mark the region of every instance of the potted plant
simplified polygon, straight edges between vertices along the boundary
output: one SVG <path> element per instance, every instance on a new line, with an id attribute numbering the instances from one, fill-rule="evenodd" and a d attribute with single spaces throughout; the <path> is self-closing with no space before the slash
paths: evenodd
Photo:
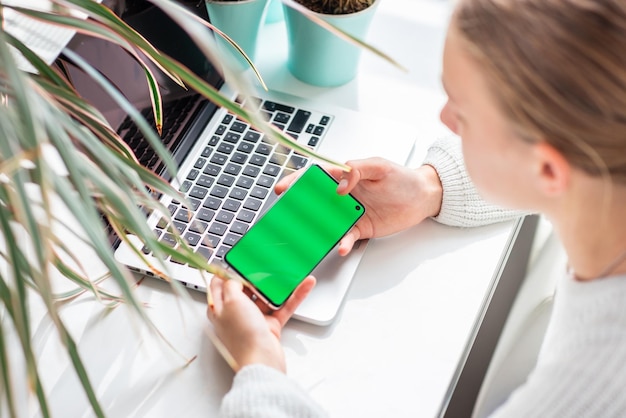
<path id="1" fill-rule="evenodd" d="M 365 37 L 377 5 L 378 0 L 284 0 L 284 17 L 287 30 L 288 48 L 288 68 L 295 77 L 310 84 L 326 87 L 342 85 L 353 79 L 356 75 L 361 49 L 356 41 Z M 340 36 L 336 36 L 338 31 Z"/>
<path id="2" fill-rule="evenodd" d="M 287 32 L 288 46 L 287 67 L 295 77 L 307 83 L 325 87 L 332 87 L 344 84 L 353 79 L 356 74 L 362 49 L 367 49 L 396 66 L 403 69 L 397 62 L 379 50 L 363 41 L 375 12 L 378 0 L 205 0 L 211 23 L 235 40 L 254 61 L 257 38 L 269 6 L 276 9 L 276 3 L 283 2 L 283 13 Z M 218 39 L 222 54 L 228 59 L 235 53 L 235 69 L 247 68 L 240 55 L 222 39 Z"/>
<path id="3" fill-rule="evenodd" d="M 152 70 L 155 65 L 172 79 L 194 90 L 270 135 L 277 140 L 310 156 L 344 167 L 298 146 L 288 137 L 251 111 L 224 97 L 191 71 L 169 56 L 159 51 L 104 5 L 92 0 L 51 0 L 53 7 L 46 9 L 34 8 L 17 1 L 0 0 L 0 354 L 0 415 L 17 417 L 20 411 L 16 401 L 16 381 L 24 382 L 31 396 L 37 399 L 42 417 L 49 415 L 47 395 L 39 377 L 42 364 L 38 364 L 31 339 L 29 300 L 34 297 L 41 300 L 67 351 L 96 416 L 104 414 L 72 336 L 59 314 L 57 299 L 50 282 L 52 273 L 59 273 L 75 285 L 75 289 L 62 295 L 68 299 L 87 291 L 106 302 L 130 304 L 146 324 L 153 327 L 133 291 L 133 280 L 129 272 L 117 263 L 101 222 L 101 216 L 105 217 L 123 240 L 128 231 L 139 238 L 157 256 L 173 255 L 202 270 L 225 275 L 190 250 L 178 236 L 179 245 L 175 250 L 157 240 L 145 222 L 145 216 L 139 205 L 148 210 L 168 213 L 150 191 L 178 196 L 178 192 L 165 181 L 142 166 L 100 113 L 75 92 L 65 72 L 41 59 L 27 44 L 7 30 L 7 21 L 21 17 L 42 24 L 47 23 L 99 37 L 122 47 L 143 66 L 152 98 L 155 125 L 151 126 L 138 111 L 128 110 L 135 122 L 172 171 L 177 171 L 173 159 L 161 145 L 159 137 L 163 111 L 158 84 Z M 117 294 L 106 290 L 88 274 L 89 268 L 64 244 L 69 233 L 89 248 L 110 273 L 120 290 Z M 189 32 L 210 59 L 216 54 L 203 42 L 207 23 L 171 0 L 151 0 Z M 117 88 L 75 54 L 71 58 L 121 105 L 129 104 Z M 59 214 L 58 208 L 71 213 L 74 221 L 71 227 Z M 24 71 L 16 56 L 31 67 L 33 72 Z M 16 346 L 19 353 L 20 365 L 14 365 Z M 173 290 L 180 291 L 180 286 L 173 282 Z"/>

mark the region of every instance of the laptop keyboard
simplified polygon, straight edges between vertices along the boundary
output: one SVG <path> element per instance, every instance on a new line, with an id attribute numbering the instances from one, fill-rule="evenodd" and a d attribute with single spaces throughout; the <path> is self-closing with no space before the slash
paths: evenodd
<path id="1" fill-rule="evenodd" d="M 163 104 L 163 122 L 161 138 L 163 144 L 167 150 L 171 151 L 175 150 L 181 141 L 187 124 L 194 119 L 198 112 L 202 109 L 202 105 L 206 102 L 205 98 L 198 94 L 183 97 Z M 163 168 L 160 159 L 154 150 L 145 139 L 141 131 L 136 126 L 130 117 L 126 117 L 118 129 L 118 133 L 134 152 L 137 159 L 144 166 L 158 172 Z M 155 125 L 152 108 L 148 107 L 141 111 L 143 116 L 151 126 Z"/>
<path id="2" fill-rule="evenodd" d="M 168 197 L 163 197 L 172 218 L 171 225 L 164 216 L 156 223 L 155 232 L 161 241 L 173 247 L 178 245 L 172 232 L 174 228 L 194 251 L 206 258 L 209 262 L 222 259 L 226 253 L 241 237 L 276 198 L 273 188 L 281 178 L 307 165 L 308 158 L 283 145 L 270 140 L 230 113 L 225 115 L 195 159 L 192 167 L 185 173 L 179 189 L 186 197 L 190 207 Z M 266 119 L 306 146 L 316 148 L 332 120 L 330 116 L 274 102 L 254 99 Z M 169 258 L 173 263 L 184 264 L 174 258 Z M 148 254 L 149 250 L 144 247 L 143 252 Z"/>

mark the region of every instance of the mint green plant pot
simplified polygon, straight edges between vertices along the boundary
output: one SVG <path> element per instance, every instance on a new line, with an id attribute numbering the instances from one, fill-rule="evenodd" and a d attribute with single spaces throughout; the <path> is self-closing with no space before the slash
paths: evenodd
<path id="1" fill-rule="evenodd" d="M 265 23 L 274 23 L 279 22 L 283 20 L 283 9 L 282 0 L 270 0 L 265 20 Z"/>
<path id="2" fill-rule="evenodd" d="M 257 40 L 261 26 L 264 22 L 269 0 L 212 1 L 212 0 L 205 1 L 210 22 L 235 41 L 245 52 L 253 62 L 255 58 Z M 233 64 L 238 67 L 244 69 L 248 67 L 247 63 L 236 50 L 226 41 L 218 35 L 215 35 L 218 46 L 226 59 L 230 59 Z"/>
<path id="3" fill-rule="evenodd" d="M 287 30 L 288 46 L 288 53 L 287 66 L 291 73 L 300 80 L 309 84 L 325 87 L 332 87 L 342 85 L 352 80 L 356 75 L 362 48 L 340 38 L 313 22 L 296 10 L 284 5 L 284 17 Z M 315 14 L 324 20 L 360 39 L 365 37 L 379 1 L 377 1 L 365 10 L 356 13 L 340 15 Z"/>

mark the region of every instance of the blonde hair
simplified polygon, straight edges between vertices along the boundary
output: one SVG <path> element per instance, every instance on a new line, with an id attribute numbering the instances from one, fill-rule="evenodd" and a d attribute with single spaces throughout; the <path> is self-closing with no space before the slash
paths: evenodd
<path id="1" fill-rule="evenodd" d="M 460 35 L 469 53 L 483 69 L 492 92 L 521 137 L 530 141 L 546 141 L 562 153 L 571 164 L 592 175 L 610 176 L 615 182 L 626 183 L 626 0 L 459 0 L 452 21 L 453 27 Z"/>

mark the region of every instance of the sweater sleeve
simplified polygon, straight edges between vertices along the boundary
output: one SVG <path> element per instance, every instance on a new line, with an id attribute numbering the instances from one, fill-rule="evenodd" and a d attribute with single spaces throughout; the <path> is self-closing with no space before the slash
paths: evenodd
<path id="1" fill-rule="evenodd" d="M 521 211 L 504 209 L 486 202 L 480 197 L 466 170 L 462 155 L 461 143 L 459 137 L 446 137 L 435 141 L 430 147 L 423 163 L 432 166 L 438 173 L 443 189 L 443 198 L 440 213 L 434 218 L 437 222 L 451 226 L 464 227 L 472 227 L 505 221 L 528 214 Z"/>
<path id="2" fill-rule="evenodd" d="M 250 365 L 241 369 L 235 377 L 232 388 L 222 401 L 220 413 L 221 418 L 306 418 L 327 417 L 327 413 L 296 383 L 280 372 L 264 365 Z"/>

